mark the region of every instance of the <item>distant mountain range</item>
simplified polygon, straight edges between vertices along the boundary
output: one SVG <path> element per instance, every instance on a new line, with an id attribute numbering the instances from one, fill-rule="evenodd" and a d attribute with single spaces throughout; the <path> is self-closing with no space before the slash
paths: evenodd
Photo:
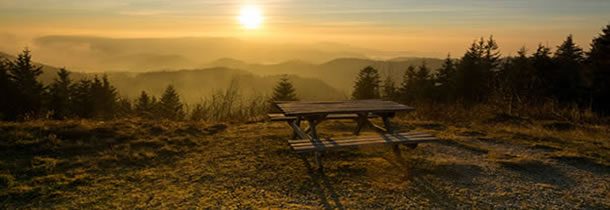
<path id="1" fill-rule="evenodd" d="M 203 65 L 199 68 L 180 70 L 171 70 L 144 72 L 105 72 L 114 84 L 122 94 L 131 98 L 137 97 L 141 90 L 145 90 L 158 95 L 167 85 L 172 84 L 180 91 L 185 99 L 190 102 L 197 102 L 216 91 L 226 88 L 231 81 L 237 81 L 245 95 L 262 95 L 269 94 L 274 85 L 281 75 L 289 75 L 298 91 L 299 96 L 304 99 L 314 100 L 323 100 L 343 98 L 348 98 L 353 88 L 354 82 L 359 71 L 367 66 L 372 66 L 380 71 L 382 81 L 389 76 L 399 85 L 408 66 L 418 66 L 424 63 L 433 71 L 439 68 L 442 63 L 441 59 L 431 58 L 401 57 L 388 60 L 376 60 L 360 58 L 340 58 L 318 64 L 295 60 L 271 64 L 250 63 L 240 60 L 228 58 L 222 58 Z M 51 82 L 56 76 L 58 68 L 48 65 L 36 63 L 43 66 L 44 72 L 40 79 L 46 83 Z M 76 80 L 87 77 L 92 77 L 95 73 L 74 72 L 72 78 Z M 16 57 L 5 53 L 0 53 L 0 56 L 11 59 Z M 153 60 L 164 62 L 162 57 Z M 131 61 L 138 60 L 132 58 Z"/>
<path id="2" fill-rule="evenodd" d="M 314 63 L 325 62 L 335 58 L 348 57 L 365 58 L 365 53 L 371 50 L 357 48 L 347 45 L 332 43 L 299 44 L 266 42 L 233 38 L 188 37 L 184 38 L 113 38 L 82 36 L 44 36 L 33 39 L 31 46 L 39 60 L 55 65 L 67 65 L 71 68 L 86 71 L 121 71 L 140 72 L 179 69 L 196 69 L 216 60 L 229 56 L 250 63 L 276 63 L 288 60 L 299 59 Z"/>
<path id="3" fill-rule="evenodd" d="M 352 90 L 356 77 L 359 71 L 367 66 L 371 66 L 379 70 L 382 80 L 389 76 L 398 84 L 402 81 L 402 78 L 408 66 L 413 66 L 417 67 L 425 63 L 430 69 L 432 73 L 441 67 L 443 60 L 435 58 L 402 57 L 384 61 L 378 60 L 355 58 L 342 58 L 336 59 L 320 64 L 314 64 L 302 61 L 290 61 L 273 64 L 249 64 L 239 60 L 227 58 L 220 59 L 207 65 L 209 67 L 225 67 L 245 70 L 255 74 L 266 75 L 277 75 L 286 74 L 319 79 L 327 83 L 331 86 L 347 93 Z"/>
<path id="4" fill-rule="evenodd" d="M 205 98 L 210 96 L 214 93 L 225 89 L 234 81 L 243 97 L 258 97 L 263 100 L 262 96 L 268 96 L 279 79 L 282 75 L 257 75 L 247 71 L 237 69 L 221 67 L 215 67 L 213 68 L 207 68 L 187 70 L 145 72 L 144 73 L 124 72 L 88 73 L 76 72 L 72 72 L 71 77 L 74 81 L 85 78 L 91 78 L 97 75 L 106 74 L 122 96 L 133 99 L 137 98 L 142 91 L 146 91 L 155 95 L 159 96 L 167 85 L 174 85 L 185 101 L 190 104 L 202 102 Z M 305 78 L 291 74 L 289 77 L 297 91 L 298 97 L 305 100 L 320 100 L 343 99 L 347 97 L 346 93 L 341 92 L 318 79 L 310 78 Z M 48 84 L 52 82 L 56 77 L 59 68 L 35 62 L 35 64 L 43 67 L 43 73 L 39 78 L 41 82 Z M 15 56 L 0 52 L 0 56 L 10 60 L 14 60 Z"/>

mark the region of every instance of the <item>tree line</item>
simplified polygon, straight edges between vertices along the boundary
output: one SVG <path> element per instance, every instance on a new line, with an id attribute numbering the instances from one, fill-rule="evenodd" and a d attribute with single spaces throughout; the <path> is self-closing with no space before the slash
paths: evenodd
<path id="1" fill-rule="evenodd" d="M 610 114 L 610 24 L 603 29 L 601 34 L 593 39 L 590 51 L 586 52 L 574 43 L 572 35 L 568 36 L 565 40 L 554 52 L 547 46 L 540 44 L 533 53 L 528 53 L 527 49 L 522 48 L 513 56 L 502 57 L 497 43 L 491 36 L 487 39 L 482 38 L 472 43 L 463 56 L 457 60 L 447 56 L 441 68 L 434 73 L 423 62 L 419 67 L 410 66 L 406 69 L 402 82 L 398 86 L 392 77 L 388 77 L 382 82 L 378 71 L 370 66 L 363 69 L 358 74 L 352 95 L 353 99 L 373 99 L 380 98 L 408 103 L 417 102 L 448 103 L 460 103 L 467 106 L 482 103 L 499 102 L 507 105 L 509 111 L 517 104 L 525 107 L 539 105 L 551 101 L 566 105 L 572 105 L 582 108 L 587 108 L 599 113 Z"/>
<path id="2" fill-rule="evenodd" d="M 145 92 L 134 102 L 118 95 L 116 88 L 111 85 L 107 76 L 93 76 L 93 78 L 74 81 L 70 78 L 70 72 L 64 68 L 60 69 L 57 73 L 57 77 L 47 87 L 37 79 L 42 73 L 42 67 L 32 63 L 30 50 L 26 49 L 14 60 L 0 59 L 0 120 L 24 120 L 42 118 L 47 118 L 60 120 L 69 118 L 92 119 L 109 119 L 120 117 L 137 115 L 145 118 L 156 119 L 182 119 L 185 115 L 183 105 L 178 94 L 172 86 L 168 86 L 159 100 Z"/>
<path id="3" fill-rule="evenodd" d="M 467 106 L 496 101 L 507 105 L 509 114 L 513 106 L 520 105 L 525 107 L 544 104 L 549 101 L 586 108 L 602 114 L 610 114 L 610 24 L 603 29 L 601 34 L 593 39 L 590 50 L 586 52 L 575 44 L 571 35 L 553 52 L 548 46 L 541 45 L 531 54 L 524 48 L 520 49 L 515 56 L 502 57 L 496 41 L 491 37 L 474 41 L 461 58 L 457 59 L 447 56 L 442 66 L 433 73 L 424 61 L 420 66 L 408 66 L 400 84 L 390 76 L 381 81 L 379 72 L 371 66 L 363 68 L 356 77 L 352 99 L 376 99 L 380 98 L 408 103 L 419 102 L 463 104 Z M 168 86 L 159 98 L 143 91 L 137 99 L 133 101 L 119 95 L 106 75 L 74 81 L 70 78 L 70 72 L 63 68 L 58 71 L 56 80 L 46 86 L 36 79 L 42 74 L 42 67 L 32 64 L 30 50 L 25 49 L 15 60 L 0 59 L 0 120 L 23 120 L 40 118 L 61 119 L 73 118 L 92 119 L 107 119 L 136 116 L 147 119 L 161 119 L 180 120 L 189 118 L 193 120 L 238 118 L 267 112 L 271 101 L 289 101 L 298 100 L 295 89 L 286 76 L 282 77 L 273 90 L 273 95 L 267 100 L 261 97 L 248 101 L 239 101 L 237 89 L 233 84 L 227 91 L 213 95 L 209 103 L 196 104 L 190 114 L 173 85 Z"/>

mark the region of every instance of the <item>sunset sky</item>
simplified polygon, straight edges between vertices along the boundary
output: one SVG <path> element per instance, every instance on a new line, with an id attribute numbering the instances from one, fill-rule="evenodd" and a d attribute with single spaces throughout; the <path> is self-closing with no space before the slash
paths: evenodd
<path id="1" fill-rule="evenodd" d="M 602 27 L 610 23 L 610 1 L 606 0 L 449 0 L 429 0 L 425 1 L 405 0 L 333 0 L 268 0 L 250 1 L 164 0 L 116 0 L 94 1 L 72 0 L 0 0 L 0 37 L 4 43 L 0 45 L 22 44 L 37 36 L 50 35 L 89 35 L 105 37 L 129 37 L 134 38 L 157 37 L 231 37 L 272 42 L 310 43 L 327 42 L 347 44 L 357 47 L 387 51 L 400 51 L 411 52 L 411 56 L 427 56 L 442 57 L 448 53 L 461 54 L 475 38 L 493 34 L 505 54 L 510 54 L 522 46 L 533 48 L 540 42 L 556 47 L 568 34 L 573 34 L 578 44 L 587 48 L 591 39 L 600 32 Z M 258 8 L 262 16 L 262 23 L 255 28 L 247 28 L 238 21 L 239 12 L 246 4 Z"/>

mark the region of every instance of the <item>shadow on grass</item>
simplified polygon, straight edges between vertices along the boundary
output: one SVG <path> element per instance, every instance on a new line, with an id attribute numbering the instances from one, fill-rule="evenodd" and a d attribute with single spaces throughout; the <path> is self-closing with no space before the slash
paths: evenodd
<path id="1" fill-rule="evenodd" d="M 498 162 L 501 166 L 505 168 L 516 172 L 520 174 L 523 178 L 527 180 L 531 180 L 537 183 L 542 183 L 560 186 L 571 186 L 575 184 L 574 180 L 567 176 L 562 172 L 558 169 L 550 165 L 538 160 L 532 160 L 526 159 L 524 160 L 519 159 L 515 160 L 502 160 Z"/>
<path id="2" fill-rule="evenodd" d="M 314 189 L 318 195 L 321 203 L 324 207 L 324 209 L 346 209 L 341 203 L 339 197 L 331 183 L 328 178 L 323 171 L 315 170 L 304 155 L 299 155 L 301 160 L 303 161 L 307 169 L 307 173 L 312 181 Z M 327 192 L 332 200 L 332 205 L 327 198 Z"/>
<path id="3" fill-rule="evenodd" d="M 600 175 L 605 175 L 610 174 L 610 166 L 608 165 L 601 164 L 597 162 L 593 159 L 587 157 L 569 156 L 555 156 L 551 157 L 551 158 L 556 160 L 562 163 L 572 166 L 581 170 L 583 170 Z"/>
<path id="4" fill-rule="evenodd" d="M 474 178 L 480 175 L 482 171 L 481 167 L 476 165 L 457 163 L 436 163 L 425 159 L 413 158 L 405 158 L 401 155 L 393 158 L 384 158 L 398 169 L 405 172 L 405 176 L 411 183 L 416 192 L 430 200 L 436 202 L 432 205 L 443 208 L 452 209 L 458 208 L 463 202 L 450 195 L 452 194 L 442 187 L 448 183 L 456 185 L 470 186 L 474 184 Z"/>
<path id="5" fill-rule="evenodd" d="M 490 151 L 489 150 L 483 147 L 479 147 L 476 145 L 464 143 L 452 140 L 440 140 L 442 141 L 438 141 L 438 143 L 448 146 L 457 147 L 455 148 L 466 150 L 479 155 L 483 155 L 488 153 Z"/>

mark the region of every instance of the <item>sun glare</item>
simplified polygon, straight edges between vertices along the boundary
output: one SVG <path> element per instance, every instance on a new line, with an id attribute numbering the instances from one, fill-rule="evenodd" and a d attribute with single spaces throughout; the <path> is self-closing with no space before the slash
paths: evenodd
<path id="1" fill-rule="evenodd" d="M 254 29 L 259 28 L 263 21 L 263 15 L 261 10 L 259 7 L 252 5 L 246 5 L 248 6 L 243 6 L 240 11 L 240 15 L 238 17 L 239 22 L 244 28 L 249 29 Z"/>

